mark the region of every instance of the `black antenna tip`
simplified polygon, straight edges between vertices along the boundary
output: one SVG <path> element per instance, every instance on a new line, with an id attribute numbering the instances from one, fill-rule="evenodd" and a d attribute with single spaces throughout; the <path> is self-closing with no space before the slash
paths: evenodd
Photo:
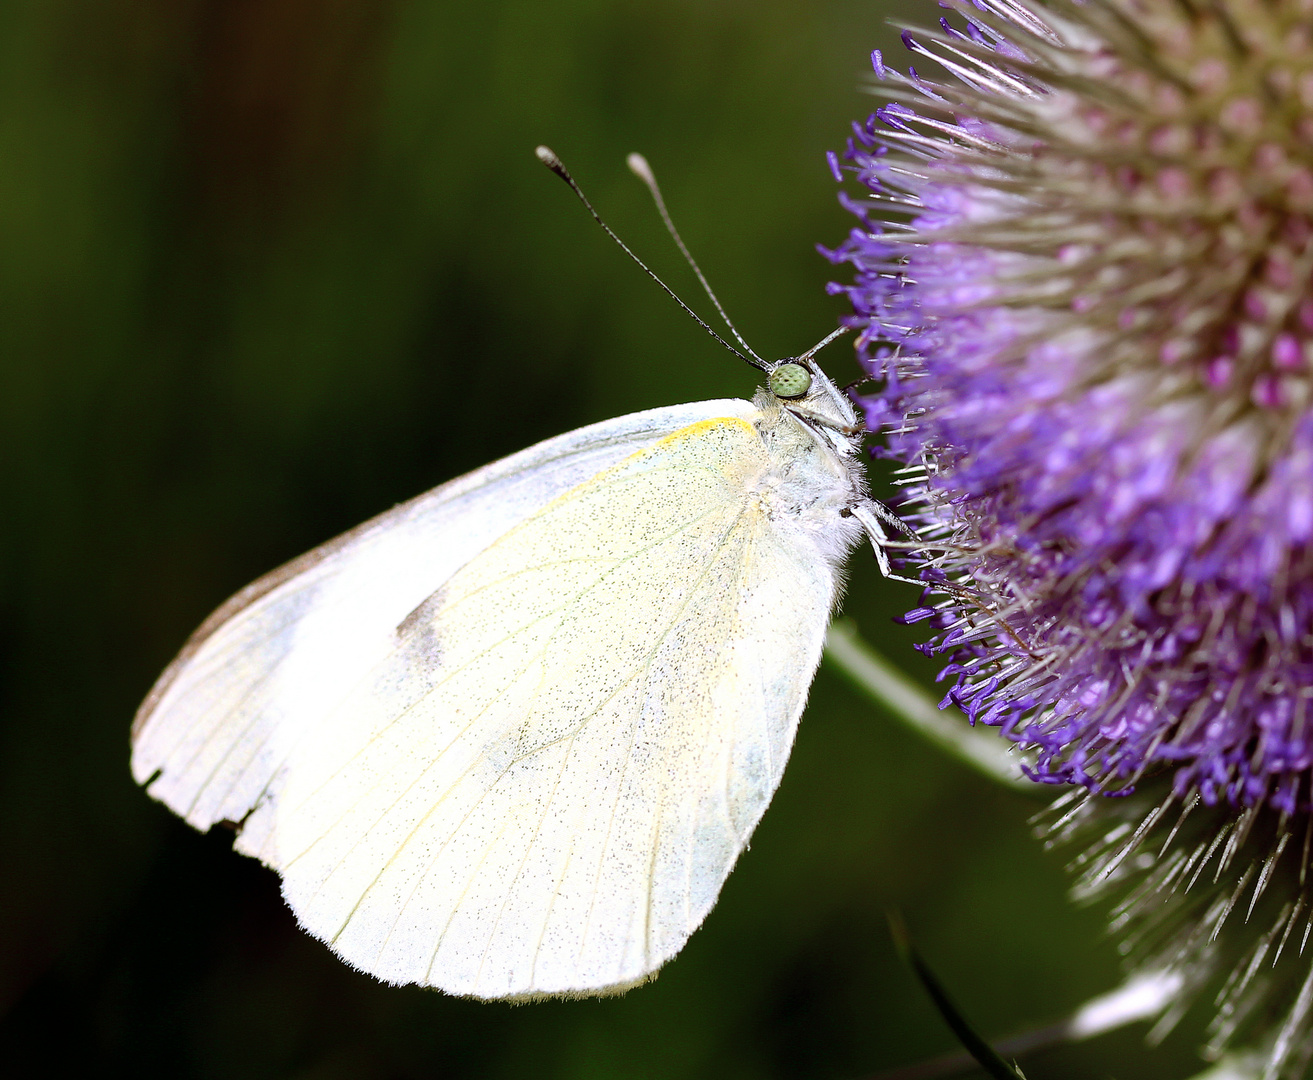
<path id="1" fill-rule="evenodd" d="M 555 152 L 545 145 L 539 145 L 535 150 L 535 154 L 541 162 L 554 172 L 563 177 L 567 175 L 565 167 Z"/>

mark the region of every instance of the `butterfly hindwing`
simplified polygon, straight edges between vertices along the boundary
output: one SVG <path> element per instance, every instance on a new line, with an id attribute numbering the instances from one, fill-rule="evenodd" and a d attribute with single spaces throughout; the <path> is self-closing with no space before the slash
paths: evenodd
<path id="1" fill-rule="evenodd" d="M 392 982 L 417 982 L 480 998 L 595 991 L 638 982 L 676 952 L 705 916 L 779 782 L 819 653 L 836 585 L 834 572 L 776 515 L 763 488 L 773 464 L 756 430 L 739 416 L 693 423 L 561 495 L 483 550 L 401 625 L 394 644 L 326 718 L 316 738 L 298 743 L 277 810 L 275 836 L 285 895 L 304 926 L 354 964 Z"/>

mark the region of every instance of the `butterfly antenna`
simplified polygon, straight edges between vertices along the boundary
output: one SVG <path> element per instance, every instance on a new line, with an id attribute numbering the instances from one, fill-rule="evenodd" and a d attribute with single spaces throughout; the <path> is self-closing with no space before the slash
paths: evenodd
<path id="1" fill-rule="evenodd" d="M 839 337 L 853 329 L 847 325 L 839 327 L 830 333 L 823 339 L 797 359 L 804 360 L 810 360 L 814 355 Z"/>
<path id="2" fill-rule="evenodd" d="M 749 349 L 750 356 L 741 352 L 723 338 L 704 320 L 685 303 L 676 293 L 637 256 L 602 219 L 558 156 L 547 146 L 538 146 L 535 151 L 537 158 L 567 184 L 607 235 L 700 326 L 723 347 L 743 361 L 762 370 L 769 370 L 769 365 Z M 738 337 L 737 330 L 733 334 Z"/>
<path id="3" fill-rule="evenodd" d="M 721 318 L 739 344 L 750 354 L 764 365 L 765 361 L 752 349 L 731 321 L 696 261 L 682 239 L 668 211 L 654 173 L 645 157 L 637 153 L 630 153 L 626 160 L 628 167 L 648 188 L 666 228 Z"/>

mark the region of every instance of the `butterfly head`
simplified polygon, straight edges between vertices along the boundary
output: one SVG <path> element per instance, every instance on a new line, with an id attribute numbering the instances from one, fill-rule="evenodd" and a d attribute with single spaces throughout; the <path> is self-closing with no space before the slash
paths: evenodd
<path id="1" fill-rule="evenodd" d="M 809 427 L 820 430 L 833 444 L 849 444 L 866 431 L 857 416 L 852 402 L 816 365 L 810 354 L 779 360 L 767 369 L 767 388 L 782 407 Z"/>

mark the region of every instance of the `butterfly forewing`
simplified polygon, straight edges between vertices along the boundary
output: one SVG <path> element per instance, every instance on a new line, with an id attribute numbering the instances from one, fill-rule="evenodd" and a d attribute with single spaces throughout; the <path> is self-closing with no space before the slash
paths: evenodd
<path id="1" fill-rule="evenodd" d="M 560 494 L 643 446 L 708 416 L 750 414 L 748 402 L 721 400 L 646 411 L 574 431 L 483 468 L 399 506 L 269 574 L 236 595 L 208 619 L 158 681 L 139 711 L 133 726 L 132 775 L 159 799 L 202 831 L 221 821 L 245 823 L 236 846 L 276 866 L 271 840 L 272 812 L 290 748 L 309 736 L 357 682 L 396 647 L 396 627 L 457 570 L 507 530 Z"/>

